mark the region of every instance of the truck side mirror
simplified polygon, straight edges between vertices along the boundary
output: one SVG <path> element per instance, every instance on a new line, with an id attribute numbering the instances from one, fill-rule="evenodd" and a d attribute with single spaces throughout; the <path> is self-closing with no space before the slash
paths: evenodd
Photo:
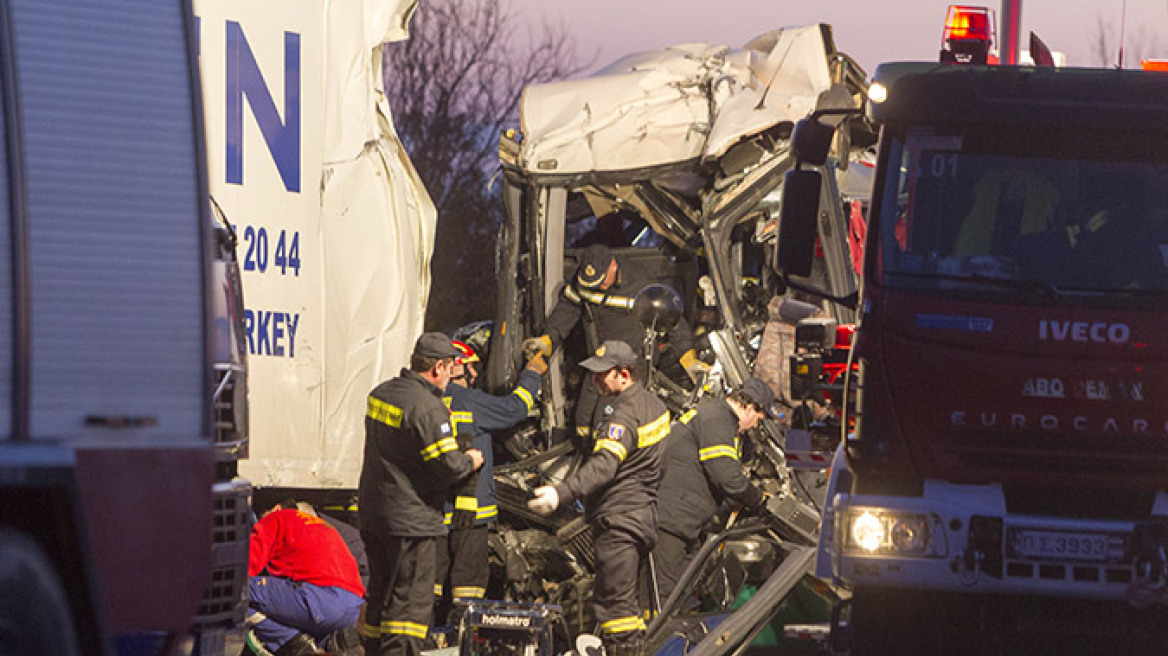
<path id="1" fill-rule="evenodd" d="M 776 268 L 789 274 L 806 277 L 811 275 L 814 255 L 821 186 L 821 174 L 814 170 L 790 170 L 785 175 L 781 193 L 781 208 L 776 247 Z"/>
<path id="2" fill-rule="evenodd" d="M 815 166 L 823 166 L 835 136 L 836 127 L 822 124 L 815 118 L 804 118 L 796 122 L 791 141 L 791 146 L 798 161 Z"/>

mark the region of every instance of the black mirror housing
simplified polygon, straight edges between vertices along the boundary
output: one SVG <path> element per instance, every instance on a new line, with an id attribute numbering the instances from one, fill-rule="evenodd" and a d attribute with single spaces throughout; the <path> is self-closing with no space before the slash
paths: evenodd
<path id="1" fill-rule="evenodd" d="M 776 246 L 775 269 L 788 274 L 806 277 L 811 274 L 815 252 L 820 194 L 822 181 L 820 172 L 813 170 L 791 170 L 785 174 L 781 192 L 781 209 Z"/>
<path id="2" fill-rule="evenodd" d="M 818 166 L 824 166 L 835 135 L 835 127 L 821 123 L 815 118 L 805 118 L 798 121 L 795 125 L 791 141 L 792 149 L 798 162 Z"/>

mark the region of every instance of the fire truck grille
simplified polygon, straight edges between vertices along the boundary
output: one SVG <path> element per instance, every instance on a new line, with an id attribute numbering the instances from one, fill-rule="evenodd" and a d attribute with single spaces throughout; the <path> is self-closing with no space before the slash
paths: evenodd
<path id="1" fill-rule="evenodd" d="M 217 483 L 214 489 L 213 542 L 210 580 L 200 603 L 195 623 L 198 627 L 235 626 L 242 622 L 246 606 L 245 590 L 248 581 L 247 572 L 248 551 L 251 522 L 249 499 L 251 494 L 251 484 L 243 480 Z"/>
<path id="2" fill-rule="evenodd" d="M 1168 441 L 1151 438 L 1125 438 L 1110 436 L 1077 437 L 978 435 L 955 437 L 936 453 L 939 461 L 965 470 L 1007 472 L 1024 476 L 1047 474 L 1078 476 L 1124 477 L 1134 483 L 1145 484 L 1150 480 L 1168 483 Z"/>

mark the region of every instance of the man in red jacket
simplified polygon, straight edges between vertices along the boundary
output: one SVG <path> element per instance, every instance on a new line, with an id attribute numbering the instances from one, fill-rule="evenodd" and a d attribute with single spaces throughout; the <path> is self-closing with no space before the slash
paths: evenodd
<path id="1" fill-rule="evenodd" d="M 341 535 L 326 522 L 314 514 L 298 509 L 293 500 L 276 504 L 252 529 L 249 549 L 249 625 L 267 650 L 279 656 L 297 656 L 320 653 L 315 641 L 322 641 L 331 633 L 356 625 L 365 592 L 355 559 Z"/>

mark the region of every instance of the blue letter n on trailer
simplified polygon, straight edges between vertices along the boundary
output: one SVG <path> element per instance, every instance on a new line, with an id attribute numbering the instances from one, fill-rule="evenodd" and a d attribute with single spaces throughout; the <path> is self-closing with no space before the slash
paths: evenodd
<path id="1" fill-rule="evenodd" d="M 300 113 L 300 35 L 292 32 L 284 32 L 284 99 L 285 121 L 281 121 L 274 101 L 239 23 L 227 20 L 226 25 L 226 183 L 243 184 L 243 99 L 245 95 L 262 135 L 287 191 L 300 192 L 300 152 L 301 148 Z"/>

